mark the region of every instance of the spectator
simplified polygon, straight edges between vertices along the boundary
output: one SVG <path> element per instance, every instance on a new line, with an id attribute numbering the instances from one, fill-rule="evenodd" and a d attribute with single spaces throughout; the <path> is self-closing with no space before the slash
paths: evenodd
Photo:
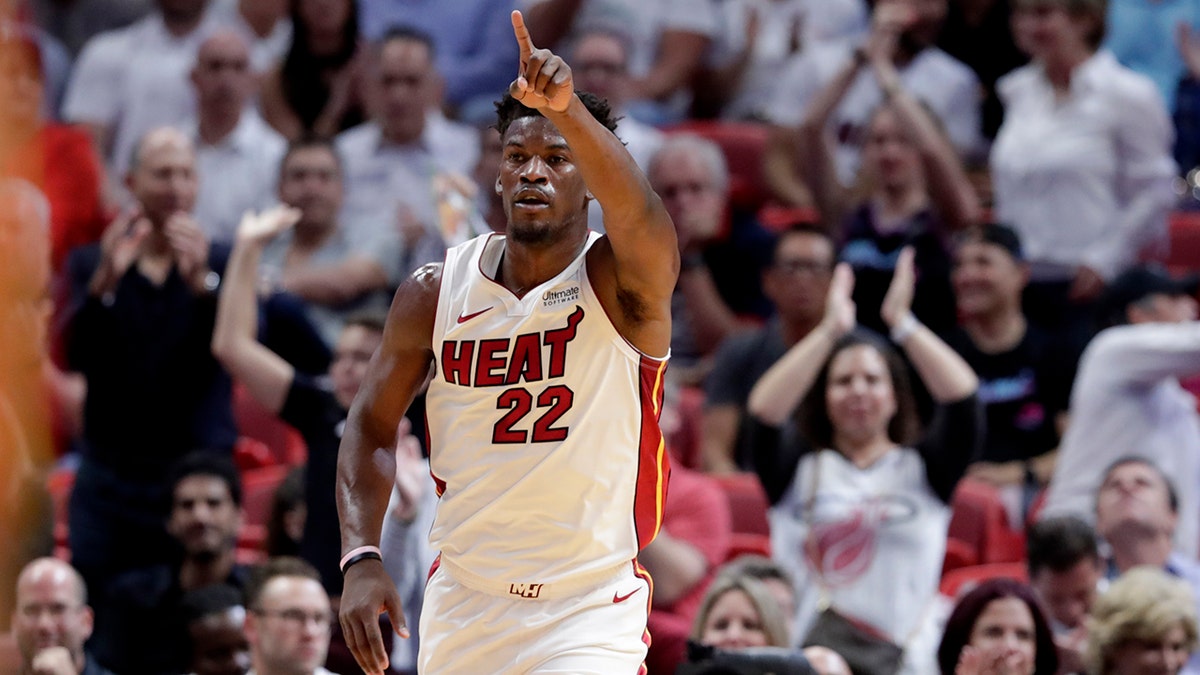
<path id="1" fill-rule="evenodd" d="M 307 507 L 305 491 L 306 473 L 303 465 L 291 469 L 276 489 L 272 497 L 270 513 L 266 525 L 266 539 L 264 543 L 264 551 L 268 557 L 287 556 L 298 556 L 307 517 Z M 218 332 L 214 329 L 214 339 Z M 226 369 L 233 370 L 232 366 Z"/>
<path id="2" fill-rule="evenodd" d="M 198 47 L 216 25 L 214 20 L 206 15 L 208 0 L 155 0 L 155 10 L 132 25 L 100 34 L 89 40 L 76 62 L 64 101 L 63 116 L 68 121 L 85 125 L 92 134 L 95 144 L 114 176 L 124 176 L 141 138 L 157 126 L 179 124 L 194 110 L 195 104 L 187 74 L 195 62 Z"/>
<path id="3" fill-rule="evenodd" d="M 3 39 L 9 40 L 16 39 L 30 42 L 34 47 L 40 68 L 44 94 L 40 102 L 41 114 L 45 119 L 57 121 L 61 119 L 60 110 L 72 64 L 72 57 L 62 43 L 39 24 L 32 20 L 24 9 L 25 5 L 12 0 L 0 4 L 0 22 L 3 32 Z"/>
<path id="4" fill-rule="evenodd" d="M 180 606 L 190 642 L 191 650 L 190 674 L 195 675 L 245 675 L 250 666 L 249 647 L 244 631 L 245 609 L 241 590 L 226 584 L 212 584 L 186 593 L 180 600 Z"/>
<path id="5" fill-rule="evenodd" d="M 1024 584 L 1011 579 L 997 578 L 983 582 L 959 599 L 948 619 L 938 652 L 941 675 L 1056 675 L 1059 663 L 1050 627 L 1031 589 Z"/>
<path id="6" fill-rule="evenodd" d="M 797 225 L 779 234 L 776 240 L 771 263 L 762 274 L 763 291 L 774 307 L 774 315 L 765 326 L 754 331 L 735 334 L 721 344 L 705 381 L 705 400 L 701 446 L 703 468 L 708 472 L 722 473 L 753 468 L 753 449 L 757 434 L 763 431 L 745 414 L 746 403 L 753 385 L 764 372 L 820 323 L 824 310 L 825 299 L 835 260 L 835 246 L 827 233 L 819 227 Z"/>
<path id="7" fill-rule="evenodd" d="M 260 102 L 263 118 L 286 139 L 293 140 L 305 134 L 330 137 L 361 122 L 365 117 L 365 106 L 361 94 L 363 63 L 358 32 L 357 4 L 356 0 L 292 0 L 290 14 L 292 33 L 291 44 L 283 60 L 263 77 Z"/>
<path id="8" fill-rule="evenodd" d="M 1200 608 L 1200 566 L 1195 559 L 1172 552 L 1172 542 L 1179 519 L 1179 500 L 1172 483 L 1160 468 L 1138 457 L 1125 457 L 1117 460 L 1107 471 L 1096 498 L 1096 529 L 1108 544 L 1110 557 L 1107 564 L 1108 578 L 1112 580 L 1132 569 L 1141 566 L 1151 566 L 1162 570 L 1187 582 L 1195 608 Z M 1200 672 L 1200 652 L 1188 662 L 1186 671 L 1192 675 Z"/>
<path id="9" fill-rule="evenodd" d="M 752 554 L 744 554 L 725 564 L 719 571 L 719 574 L 747 577 L 757 580 L 763 584 L 775 599 L 783 613 L 789 636 L 788 644 L 794 644 L 800 639 L 795 630 L 795 617 L 797 605 L 796 590 L 794 580 L 784 567 L 770 558 Z"/>
<path id="10" fill-rule="evenodd" d="M 493 102 L 506 90 L 513 77 L 511 64 L 518 59 L 516 44 L 512 37 L 510 14 L 515 7 L 513 0 L 411 0 L 402 4 L 387 0 L 360 0 L 360 25 L 362 35 L 372 43 L 379 41 L 391 27 L 404 26 L 428 35 L 432 42 L 436 70 L 443 75 L 445 100 L 451 110 L 457 111 L 457 117 L 472 123 L 491 120 L 494 115 Z"/>
<path id="11" fill-rule="evenodd" d="M 242 522 L 240 511 L 242 494 L 239 476 L 230 460 L 199 451 L 182 459 L 173 468 L 167 482 L 171 499 L 167 528 L 173 540 L 174 561 L 131 571 L 116 578 L 107 589 L 104 613 L 92 643 L 98 660 L 118 673 L 168 675 L 185 672 L 191 661 L 188 632 L 179 604 L 184 593 L 212 584 L 229 584 L 237 588 L 245 587 L 248 570 L 235 561 L 236 538 Z"/>
<path id="12" fill-rule="evenodd" d="M 633 82 L 629 70 L 630 43 L 626 34 L 617 31 L 595 28 L 582 31 L 576 40 L 571 60 L 577 90 L 590 92 L 606 100 L 619 119 L 617 132 L 640 168 L 648 170 L 652 158 L 663 145 L 664 134 L 654 127 L 624 113 L 632 91 Z M 604 232 L 603 213 L 597 201 L 593 200 L 589 203 L 589 227 Z"/>
<path id="13" fill-rule="evenodd" d="M 1012 27 L 1012 0 L 950 0 L 945 22 L 939 34 L 937 44 L 941 49 L 973 70 L 982 85 L 984 96 L 981 112 L 982 134 L 989 141 L 994 138 L 1003 119 L 1004 110 L 996 90 L 997 81 L 1004 75 L 1028 62 L 1028 56 L 1017 46 Z"/>
<path id="14" fill-rule="evenodd" d="M 1087 522 L 1072 515 L 1039 520 L 1027 531 L 1027 556 L 1030 584 L 1046 611 L 1058 648 L 1061 671 L 1067 673 L 1085 672 L 1085 651 L 1087 643 L 1087 620 L 1103 582 L 1103 566 L 1095 532 Z"/>
<path id="15" fill-rule="evenodd" d="M 112 675 L 84 649 L 84 644 L 92 633 L 94 616 L 87 602 L 85 585 L 81 576 L 67 563 L 54 558 L 38 558 L 24 567 L 17 580 L 12 626 L 20 656 L 20 675 Z"/>
<path id="16" fill-rule="evenodd" d="M 273 239 L 264 253 L 264 273 L 271 286 L 307 302 L 307 316 L 328 346 L 332 346 L 339 338 L 346 318 L 355 311 L 371 310 L 384 311 L 390 302 L 391 291 L 401 280 L 401 254 L 397 235 L 391 231 L 365 232 L 352 229 L 338 218 L 343 203 L 345 166 L 332 142 L 316 138 L 303 138 L 291 143 L 279 167 L 279 201 L 300 211 L 297 225 Z"/>
<path id="17" fill-rule="evenodd" d="M 196 113 L 188 126 L 195 144 L 199 187 L 194 214 L 211 240 L 231 244 L 240 216 L 247 211 L 263 209 L 274 201 L 273 194 L 279 161 L 285 150 L 285 141 L 262 121 L 255 110 L 247 105 L 255 88 L 250 52 L 244 39 L 231 29 L 220 29 L 201 43 L 191 75 L 191 81 L 196 91 Z"/>
<path id="18" fill-rule="evenodd" d="M 945 17 L 947 0 L 881 0 L 875 3 L 870 34 L 864 47 L 852 51 L 847 44 L 826 45 L 806 51 L 793 58 L 781 74 L 765 113 L 773 128 L 765 160 L 765 177 L 776 198 L 789 205 L 808 206 L 809 196 L 798 173 L 798 158 L 793 151 L 797 127 L 807 115 L 810 119 L 820 91 L 829 91 L 833 81 L 844 79 L 844 93 L 823 117 L 837 142 L 834 160 L 837 180 L 844 185 L 852 184 L 859 170 L 860 154 L 869 137 L 868 127 L 874 112 L 899 85 L 930 108 L 959 155 L 968 158 L 981 151 L 979 83 L 970 69 L 933 45 Z M 861 68 L 870 56 L 891 60 L 895 76 L 882 80 Z"/>
<path id="19" fill-rule="evenodd" d="M 682 383 L 698 384 L 706 373 L 712 356 L 720 342 L 742 326 L 741 316 L 762 315 L 769 311 L 756 272 L 765 269 L 769 261 L 769 236 L 751 216 L 733 213 L 729 204 L 729 174 L 723 153 L 715 142 L 689 134 L 676 134 L 667 139 L 651 160 L 647 175 L 654 190 L 660 195 L 676 229 L 681 260 L 679 280 L 672 298 L 672 358 Z"/>
<path id="20" fill-rule="evenodd" d="M 765 373 L 751 392 L 748 408 L 763 423 L 778 427 L 795 414 L 805 436 L 778 448 L 758 448 L 755 467 L 769 494 L 782 495 L 770 513 L 773 555 L 796 575 L 802 592 L 797 621 L 802 635 L 825 620 L 816 617 L 819 595 L 839 614 L 868 625 L 905 652 L 903 673 L 930 673 L 935 638 L 929 606 L 936 598 L 950 513 L 948 502 L 960 477 L 975 455 L 982 436 L 975 375 L 960 357 L 911 316 L 910 305 L 914 280 L 913 252 L 904 251 L 882 310 L 894 341 L 900 344 L 939 407 L 927 435 L 919 440 L 915 404 L 902 360 L 883 340 L 864 332 L 853 332 L 852 273 L 844 263 L 834 272 L 823 322 Z M 882 503 L 905 503 L 905 517 L 892 516 Z M 842 653 L 853 664 L 853 653 Z"/>
<path id="21" fill-rule="evenodd" d="M 1200 29 L 1200 6 L 1186 2 L 1156 2 L 1152 0 L 1108 0 L 1105 20 L 1106 32 L 1102 47 L 1111 52 L 1122 65 L 1151 79 L 1158 89 L 1168 111 L 1175 111 L 1175 97 L 1180 79 L 1186 75 L 1187 71 L 1178 38 L 1181 31 L 1191 32 Z"/>
<path id="22" fill-rule="evenodd" d="M 584 29 L 601 28 L 626 32 L 631 42 L 629 67 L 633 77 L 628 101 L 629 113 L 643 122 L 657 126 L 681 119 L 687 108 L 689 96 L 686 92 L 701 65 L 716 33 L 720 18 L 718 4 L 708 0 L 673 0 L 651 3 L 631 0 L 521 0 L 516 5 L 524 12 L 534 43 L 549 49 L 561 48 L 560 40 L 573 41 Z"/>
<path id="23" fill-rule="evenodd" d="M 478 154 L 477 136 L 469 130 L 464 137 L 448 121 L 432 124 L 430 109 L 436 105 L 439 74 L 435 69 L 433 46 L 428 36 L 410 29 L 396 29 L 371 48 L 368 54 L 367 86 L 373 119 L 337 137 L 337 147 L 345 163 L 346 203 L 344 213 L 345 224 L 357 235 L 379 236 L 400 231 L 403 241 L 403 272 L 411 271 L 420 265 L 443 257 L 447 232 L 443 225 L 435 192 L 435 177 L 449 172 L 469 176 Z"/>
<path id="24" fill-rule="evenodd" d="M 956 242 L 951 279 L 954 287 L 959 326 L 947 340 L 981 378 L 980 393 L 985 406 L 988 433 L 980 460 L 967 470 L 970 477 L 995 485 L 1006 495 L 1018 522 L 1024 519 L 1025 507 L 1052 476 L 1060 429 L 1065 428 L 1069 395 L 1079 353 L 1039 326 L 1029 323 L 1022 312 L 1021 296 L 1030 275 L 1017 234 L 1005 225 L 989 224 L 967 232 Z"/>
<path id="25" fill-rule="evenodd" d="M 1158 569 L 1150 568 L 1136 568 L 1125 573 L 1099 600 L 1093 610 L 1090 622 L 1092 637 L 1089 647 L 1090 672 L 1099 675 L 1124 675 L 1128 673 L 1161 673 L 1165 675 L 1176 675 L 1181 672 L 1188 656 L 1197 646 L 1197 615 L 1184 584 Z"/>
<path id="26" fill-rule="evenodd" d="M 1064 435 L 1043 512 L 1046 516 L 1072 513 L 1091 519 L 1096 491 L 1102 482 L 1102 473 L 1115 458 L 1130 454 L 1145 458 L 1179 481 L 1180 505 L 1176 544 L 1177 549 L 1195 558 L 1200 525 L 1200 428 L 1194 398 L 1180 386 L 1178 379 L 1200 373 L 1200 322 L 1196 322 L 1197 304 L 1193 297 L 1200 283 L 1196 278 L 1173 279 L 1156 267 L 1137 267 L 1121 275 L 1110 287 L 1107 302 L 1114 321 L 1131 324 L 1113 327 L 1100 333 L 1084 351 L 1071 397 L 1071 423 Z"/>
<path id="27" fill-rule="evenodd" d="M 250 611 L 246 620 L 246 634 L 250 644 L 252 667 L 251 672 L 257 675 L 332 675 L 323 666 L 329 646 L 333 614 L 329 598 L 322 586 L 318 572 L 302 560 L 284 557 L 270 560 L 255 572 L 246 589 L 246 602 Z"/>
<path id="28" fill-rule="evenodd" d="M 153 0 L 94 0 L 82 3 L 62 3 L 55 0 L 32 0 L 25 4 L 34 23 L 43 27 L 63 43 L 72 58 L 76 57 L 87 41 L 98 33 L 124 27 L 143 17 L 153 9 Z"/>
<path id="29" fill-rule="evenodd" d="M 791 58 L 807 49 L 830 43 L 849 43 L 867 32 L 870 8 L 865 0 L 734 0 L 721 3 L 722 20 L 720 29 L 694 93 L 693 116 L 752 121 L 765 120 L 764 108 L 777 87 L 779 74 Z"/>
<path id="30" fill-rule="evenodd" d="M 1097 51 L 1104 36 L 1104 0 L 1017 0 L 1015 20 L 1027 36 L 1025 46 L 1034 61 L 1002 78 L 997 86 L 1007 114 L 993 147 L 990 160 L 995 194 L 996 217 L 1018 231 L 1031 266 L 1031 282 L 1026 293 L 1026 314 L 1031 321 L 1079 335 L 1090 335 L 1094 303 L 1107 283 L 1135 262 L 1140 250 L 1156 248 L 1166 242 L 1167 214 L 1175 199 L 1170 186 L 1176 170 L 1170 156 L 1171 126 L 1161 99 L 1148 79 L 1119 65 L 1109 52 Z"/>
<path id="31" fill-rule="evenodd" d="M 471 173 L 475 184 L 475 209 L 492 232 L 503 233 L 507 224 L 507 217 L 504 210 L 501 192 L 495 189 L 495 182 L 499 174 L 503 156 L 503 143 L 498 130 L 493 126 L 480 126 L 479 131 L 479 140 L 480 150 L 477 162 Z"/>
<path id="32" fill-rule="evenodd" d="M 853 266 L 856 276 L 854 295 L 860 324 L 882 332 L 878 308 L 889 285 L 900 250 L 907 245 L 915 249 L 919 283 L 913 313 L 938 334 L 954 325 L 953 301 L 949 283 L 948 235 L 978 221 L 979 201 L 954 150 L 933 117 L 906 86 L 894 63 L 902 37 L 895 31 L 902 19 L 895 16 L 906 4 L 889 0 L 879 6 L 876 26 L 865 50 L 838 73 L 810 102 L 796 137 L 794 160 L 811 192 L 824 224 L 842 244 L 840 258 Z M 829 133 L 831 116 L 846 103 L 864 76 L 860 71 L 869 65 L 868 79 L 883 92 L 886 100 L 867 120 L 862 146 L 861 171 L 871 192 L 864 199 L 842 185 L 836 167 L 837 139 Z"/>
<path id="33" fill-rule="evenodd" d="M 0 96 L 6 103 L 0 107 L 0 175 L 11 178 L 22 178 L 41 190 L 50 205 L 51 262 L 55 271 L 61 270 L 71 248 L 99 240 L 105 224 L 102 194 L 103 169 L 86 132 L 76 127 L 48 121 L 42 111 L 45 95 L 43 62 L 35 42 L 20 31 L 0 29 Z"/>
<path id="34" fill-rule="evenodd" d="M 339 336 L 330 368 L 331 389 L 320 385 L 313 377 L 297 373 L 292 365 L 256 341 L 257 316 L 254 295 L 258 264 L 267 243 L 303 218 L 297 208 L 279 207 L 258 215 L 247 215 L 240 226 L 218 312 L 218 318 L 212 338 L 213 353 L 259 403 L 299 430 L 304 438 L 309 452 L 305 476 L 305 511 L 303 535 L 300 540 L 300 554 L 322 572 L 322 580 L 333 595 L 340 594 L 341 578 L 337 565 L 338 526 L 333 492 L 339 427 L 359 386 L 364 368 L 381 340 L 382 325 L 349 324 Z M 334 163 L 328 147 L 323 146 L 330 165 Z"/>
<path id="35" fill-rule="evenodd" d="M 654 638 L 648 651 L 646 663 L 650 672 L 672 672 L 685 656 L 685 639 L 707 589 L 714 579 L 717 569 L 728 557 L 733 536 L 729 502 L 720 484 L 708 476 L 673 462 L 670 484 L 664 506 L 662 527 L 655 539 L 644 547 L 638 556 L 638 561 L 655 581 L 648 629 Z"/>
<path id="36" fill-rule="evenodd" d="M 254 95 L 258 93 L 258 81 L 284 57 L 292 42 L 292 27 L 288 9 L 290 0 L 215 0 L 212 10 L 220 24 L 229 27 L 242 37 L 250 52 L 250 71 L 255 77 Z"/>
<path id="37" fill-rule="evenodd" d="M 237 436 L 230 407 L 230 382 L 206 348 L 214 323 L 215 291 L 227 250 L 209 243 L 190 215 L 196 192 L 194 151 L 187 138 L 173 129 L 152 130 L 140 143 L 126 183 L 140 206 L 110 224 L 100 243 L 75 250 L 68 263 L 73 303 L 67 335 L 68 366 L 87 377 L 87 391 L 80 463 L 70 501 L 70 542 L 74 563 L 88 582 L 90 594 L 100 602 L 105 581 L 121 571 L 164 560 L 171 547 L 160 518 L 169 496 L 163 480 L 173 462 L 194 449 L 206 449 L 229 453 Z"/>

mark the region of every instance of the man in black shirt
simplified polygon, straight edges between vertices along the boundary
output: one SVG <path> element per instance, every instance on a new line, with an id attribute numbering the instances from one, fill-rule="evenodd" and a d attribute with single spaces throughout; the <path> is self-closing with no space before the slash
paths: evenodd
<path id="1" fill-rule="evenodd" d="M 1021 297 L 1029 275 L 1016 232 L 1004 225 L 989 224 L 966 232 L 956 246 L 952 276 L 959 316 L 959 326 L 946 340 L 968 362 L 980 378 L 979 398 L 984 403 L 988 430 L 981 460 L 971 466 L 967 474 L 998 486 L 1028 484 L 1032 487 L 1045 484 L 1053 471 L 1054 459 L 1065 417 L 1079 351 L 1027 321 L 1021 310 Z"/>

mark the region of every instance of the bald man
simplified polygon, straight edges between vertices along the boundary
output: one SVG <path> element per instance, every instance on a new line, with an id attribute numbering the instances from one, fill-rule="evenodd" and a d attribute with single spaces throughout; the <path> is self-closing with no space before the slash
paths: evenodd
<path id="1" fill-rule="evenodd" d="M 21 675 L 112 675 L 98 664 L 84 652 L 84 643 L 92 633 L 93 617 L 91 608 L 87 605 L 84 582 L 78 572 L 68 564 L 56 558 L 38 558 L 24 567 L 18 578 L 16 586 L 16 604 L 12 619 L 12 626 L 21 657 L 20 671 Z"/>
<path id="2" fill-rule="evenodd" d="M 73 293 L 67 345 L 68 366 L 88 379 L 82 452 L 70 509 L 72 562 L 87 581 L 99 620 L 103 620 L 102 583 L 125 570 L 167 561 L 173 548 L 165 530 L 168 466 L 194 449 L 230 453 L 237 435 L 230 408 L 230 381 L 207 350 L 215 316 L 215 294 L 228 250 L 210 243 L 191 215 L 196 196 L 195 154 L 191 141 L 177 129 L 161 128 L 147 133 L 138 144 L 125 184 L 137 201 L 137 211 L 123 214 L 108 227 L 100 243 L 75 250 L 67 265 Z"/>

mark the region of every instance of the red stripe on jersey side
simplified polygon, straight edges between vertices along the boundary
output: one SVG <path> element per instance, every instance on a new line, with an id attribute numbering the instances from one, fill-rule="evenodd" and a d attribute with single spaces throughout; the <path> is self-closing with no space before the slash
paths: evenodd
<path id="1" fill-rule="evenodd" d="M 427 575 L 426 584 L 431 579 L 440 566 L 441 560 L 441 553 L 439 552 L 435 559 L 432 563 Z"/>
<path id="2" fill-rule="evenodd" d="M 653 540 L 661 526 L 670 470 L 670 464 L 665 447 L 665 439 L 658 422 L 663 400 L 664 375 L 667 363 L 642 356 L 639 365 L 639 389 L 641 413 L 637 479 L 634 502 L 634 521 L 639 551 Z"/>
<path id="3" fill-rule="evenodd" d="M 653 591 L 653 581 L 648 571 L 637 562 L 636 558 L 632 563 L 635 576 L 642 579 L 646 582 L 648 589 L 646 603 L 646 611 L 647 621 L 651 610 Z M 652 642 L 652 640 L 648 627 L 643 629 L 642 640 L 648 650 Z M 647 667 L 644 661 L 639 668 L 638 675 L 647 675 L 648 671 Z"/>
<path id="4" fill-rule="evenodd" d="M 428 419 L 428 410 L 425 411 L 425 446 L 428 450 L 430 454 L 430 475 L 435 485 L 435 490 L 436 494 L 439 498 L 443 495 L 447 484 L 433 473 L 432 462 L 433 447 L 430 435 L 430 425 Z"/>

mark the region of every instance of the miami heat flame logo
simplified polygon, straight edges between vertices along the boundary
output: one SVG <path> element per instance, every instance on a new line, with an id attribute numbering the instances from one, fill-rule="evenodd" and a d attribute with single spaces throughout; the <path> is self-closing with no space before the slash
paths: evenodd
<path id="1" fill-rule="evenodd" d="M 804 557 L 811 568 L 818 571 L 826 585 L 833 587 L 849 585 L 864 575 L 875 561 L 879 536 L 885 536 L 885 530 L 915 518 L 916 506 L 898 497 L 883 496 L 853 503 L 843 501 L 839 504 L 832 503 L 832 498 L 815 506 L 816 513 L 804 545 Z"/>

